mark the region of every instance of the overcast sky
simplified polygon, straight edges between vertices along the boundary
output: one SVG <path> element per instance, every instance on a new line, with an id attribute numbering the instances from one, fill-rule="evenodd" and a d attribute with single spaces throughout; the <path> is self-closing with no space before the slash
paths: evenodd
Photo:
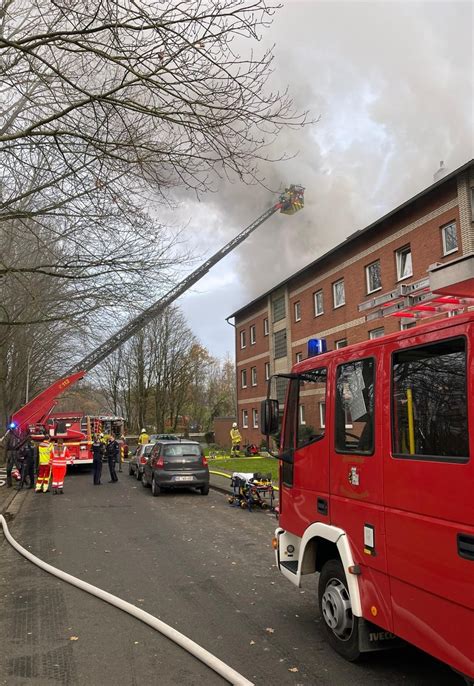
<path id="1" fill-rule="evenodd" d="M 263 42 L 276 44 L 274 85 L 282 90 L 287 84 L 296 104 L 320 122 L 279 138 L 274 153 L 299 153 L 294 159 L 266 167 L 265 174 L 269 186 L 275 189 L 295 182 L 306 187 L 305 209 L 291 218 L 274 214 L 257 232 L 178 301 L 197 337 L 216 356 L 234 355 L 234 332 L 224 318 L 346 238 L 430 184 L 441 159 L 451 171 L 473 157 L 473 12 L 471 2 L 323 2 L 315 0 L 285 0 Z M 180 209 L 173 213 L 173 222 L 187 224 L 185 234 L 191 248 L 205 259 L 275 202 L 275 197 L 264 188 L 225 183 L 215 187 L 219 190 L 197 202 L 194 197 L 180 195 Z"/>

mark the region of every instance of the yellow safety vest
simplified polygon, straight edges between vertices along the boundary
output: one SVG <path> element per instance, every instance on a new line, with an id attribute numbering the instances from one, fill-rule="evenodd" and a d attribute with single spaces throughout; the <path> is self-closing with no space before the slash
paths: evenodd
<path id="1" fill-rule="evenodd" d="M 41 443 L 38 448 L 39 452 L 39 464 L 43 465 L 45 464 L 49 464 L 51 456 L 51 445 L 47 443 Z"/>
<path id="2" fill-rule="evenodd" d="M 149 435 L 146 433 L 141 433 L 138 439 L 138 444 L 141 445 L 148 444 L 149 442 Z"/>

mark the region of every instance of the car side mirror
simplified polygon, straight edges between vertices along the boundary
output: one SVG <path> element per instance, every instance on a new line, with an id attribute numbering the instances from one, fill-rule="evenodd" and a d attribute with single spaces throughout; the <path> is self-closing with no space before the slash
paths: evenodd
<path id="1" fill-rule="evenodd" d="M 266 398 L 261 404 L 261 431 L 263 435 L 268 436 L 278 433 L 279 423 L 279 405 L 278 400 Z"/>

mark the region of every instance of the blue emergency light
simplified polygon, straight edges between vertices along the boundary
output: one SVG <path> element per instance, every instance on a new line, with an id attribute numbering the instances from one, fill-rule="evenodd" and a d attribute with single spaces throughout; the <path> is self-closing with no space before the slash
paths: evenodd
<path id="1" fill-rule="evenodd" d="M 326 339 L 320 338 L 313 339 L 308 339 L 308 358 L 319 355 L 327 351 L 327 344 Z"/>
<path id="2" fill-rule="evenodd" d="M 9 424 L 9 428 L 12 429 L 16 428 L 16 424 L 15 422 L 12 422 Z"/>

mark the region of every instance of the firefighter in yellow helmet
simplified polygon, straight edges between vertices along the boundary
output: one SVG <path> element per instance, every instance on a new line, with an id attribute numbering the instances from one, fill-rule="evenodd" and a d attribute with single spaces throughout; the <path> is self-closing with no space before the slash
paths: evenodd
<path id="1" fill-rule="evenodd" d="M 149 442 L 149 436 L 146 432 L 146 428 L 142 428 L 141 432 L 138 439 L 138 444 L 139 446 L 150 443 Z"/>
<path id="2" fill-rule="evenodd" d="M 231 445 L 232 443 L 231 453 L 231 457 L 239 457 L 240 446 L 242 439 L 241 435 L 236 422 L 234 422 L 230 431 Z"/>

